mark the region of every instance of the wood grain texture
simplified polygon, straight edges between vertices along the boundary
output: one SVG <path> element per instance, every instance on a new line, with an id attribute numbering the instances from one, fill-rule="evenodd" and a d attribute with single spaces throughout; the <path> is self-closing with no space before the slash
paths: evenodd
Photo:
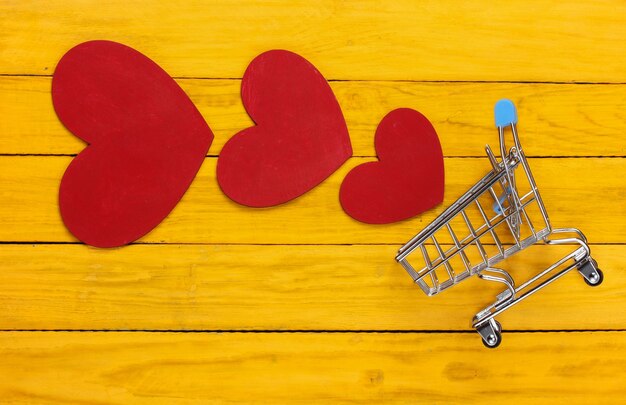
<path id="1" fill-rule="evenodd" d="M 198 175 L 181 201 L 168 217 L 156 229 L 141 240 L 145 242 L 190 243 L 315 244 L 404 243 L 431 221 L 489 170 L 487 158 L 445 158 L 446 182 L 444 203 L 416 218 L 387 226 L 374 226 L 360 223 L 347 216 L 341 209 L 338 196 L 340 184 L 348 170 L 367 159 L 352 158 L 327 180 L 304 196 L 280 206 L 267 209 L 251 209 L 234 203 L 221 193 L 215 179 L 215 158 L 207 158 Z M 529 160 L 553 225 L 557 227 L 576 226 L 583 230 L 592 243 L 620 243 L 626 239 L 626 178 L 622 175 L 626 170 L 626 159 L 541 158 Z M 63 225 L 59 214 L 57 198 L 60 179 L 71 157 L 34 157 L 0 156 L 0 224 L 0 240 L 9 241 L 44 242 L 75 241 Z"/>
<path id="2" fill-rule="evenodd" d="M 521 84 L 503 83 L 437 83 L 349 81 L 330 83 L 341 106 L 348 125 L 355 156 L 375 156 L 374 135 L 377 125 L 385 114 L 397 108 L 406 107 L 415 109 L 427 116 L 437 130 L 445 156 L 484 156 L 483 146 L 487 143 L 497 147 L 497 137 L 493 122 L 493 106 L 498 99 L 508 97 L 516 101 L 521 121 L 519 127 L 522 144 L 527 156 L 626 156 L 626 144 L 623 140 L 623 129 L 626 125 L 626 85 Z M 84 148 L 85 144 L 66 130 L 55 115 L 50 96 L 51 77 L 0 77 L 0 110 L 8 119 L 0 120 L 0 154 L 76 154 Z M 240 80 L 207 80 L 179 79 L 178 82 L 199 109 L 216 135 L 209 154 L 218 155 L 225 142 L 236 133 L 252 124 L 242 105 L 240 94 Z"/>
<path id="3" fill-rule="evenodd" d="M 623 403 L 625 352 L 626 168 L 624 135 L 626 103 L 626 3 L 616 1 L 516 2 L 418 1 L 189 1 L 179 4 L 155 0 L 93 2 L 85 0 L 51 1 L 0 1 L 0 286 L 0 403 L 33 404 L 382 403 Z M 54 113 L 50 97 L 50 78 L 60 57 L 75 44 L 96 38 L 122 42 L 146 54 L 177 79 L 217 135 L 208 154 L 216 157 L 229 137 L 252 124 L 240 101 L 240 78 L 251 59 L 270 48 L 289 49 L 309 59 L 331 82 L 346 118 L 356 156 L 319 187 L 288 205 L 255 211 L 233 204 L 220 192 L 215 179 L 215 158 L 207 158 L 193 185 L 175 210 L 143 243 L 115 250 L 100 250 L 77 244 L 60 221 L 57 200 L 59 181 L 72 157 L 6 155 L 74 155 L 85 145 L 62 127 Z M 492 113 L 493 103 L 504 96 L 514 100 L 519 110 L 522 142 L 539 185 L 554 226 L 579 226 L 593 243 L 592 252 L 606 276 L 602 286 L 591 289 L 573 272 L 501 316 L 505 337 L 498 350 L 487 351 L 469 328 L 469 318 L 500 290 L 495 285 L 473 278 L 436 297 L 426 297 L 392 259 L 398 246 L 422 228 L 489 169 L 482 145 L 497 142 Z M 446 170 L 445 204 L 415 219 L 379 228 L 355 222 L 342 212 L 338 200 L 339 185 L 350 168 L 374 158 L 373 133 L 382 116 L 399 106 L 417 109 L 431 119 L 442 141 Z M 539 270 L 570 247 L 536 246 L 511 258 L 507 265 L 520 278 Z M 40 332 L 36 329 L 119 330 L 115 332 Z M 166 333 L 159 330 L 222 330 L 226 333 Z M 395 331 L 403 333 L 353 333 L 358 330 Z M 297 329 L 326 331 L 319 333 L 288 333 Z"/>
<path id="4" fill-rule="evenodd" d="M 136 245 L 114 250 L 102 250 L 79 245 L 0 245 L 0 255 L 6 263 L 11 263 L 11 271 L 0 272 L 0 313 L 0 329 L 10 329 L 223 330 L 470 330 L 470 319 L 502 290 L 499 284 L 472 278 L 435 297 L 426 297 L 394 259 L 397 246 L 226 246 Z M 626 297 L 622 292 L 626 287 L 626 245 L 592 245 L 592 254 L 605 274 L 605 282 L 598 288 L 589 288 L 575 270 L 498 318 L 506 330 L 622 329 L 626 323 Z M 573 246 L 543 246 L 532 247 L 506 261 L 502 266 L 510 271 L 519 284 L 573 250 Z"/>
<path id="5" fill-rule="evenodd" d="M 509 333 L 498 350 L 489 351 L 481 346 L 474 334 L 255 334 L 91 333 L 22 333 L 0 333 L 3 360 L 0 364 L 0 378 L 0 395 L 6 403 L 17 404 L 28 403 L 49 404 L 66 403 L 129 404 L 286 403 L 318 403 L 351 404 L 432 402 L 437 403 L 556 403 L 581 404 L 595 403 L 601 397 L 603 404 L 623 403 L 626 354 L 626 334 L 614 332 L 558 333 Z"/>
<path id="6" fill-rule="evenodd" d="M 3 2 L 0 7 L 3 23 L 0 33 L 0 74 L 49 74 L 63 53 L 76 44 L 87 40 L 103 38 L 122 42 L 137 49 L 156 61 L 173 76 L 230 78 L 240 77 L 252 57 L 270 48 L 287 49 L 301 54 L 315 64 L 328 79 L 554 81 L 626 82 L 626 55 L 623 51 L 623 42 L 626 37 L 626 3 L 611 1 L 590 2 L 582 0 L 547 4 L 541 0 L 499 3 L 497 7 L 480 2 L 468 3 L 462 0 L 417 2 L 409 0 L 386 2 L 375 1 L 343 2 L 330 0 L 261 2 L 250 0 L 211 2 L 193 1 L 175 7 L 167 2 L 115 0 L 96 4 L 79 0 L 47 2 L 44 8 L 36 1 Z"/>

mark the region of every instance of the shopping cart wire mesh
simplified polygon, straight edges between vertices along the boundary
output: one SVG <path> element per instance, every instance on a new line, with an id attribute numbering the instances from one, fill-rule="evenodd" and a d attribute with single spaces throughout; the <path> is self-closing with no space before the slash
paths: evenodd
<path id="1" fill-rule="evenodd" d="M 482 310 L 473 318 L 472 325 L 481 336 L 486 347 L 496 348 L 502 340 L 500 323 L 495 320 L 496 316 L 573 269 L 577 269 L 589 285 L 596 286 L 602 282 L 603 275 L 590 255 L 590 250 L 585 237 L 580 230 L 573 228 L 552 228 L 543 202 L 520 143 L 517 131 L 517 111 L 511 100 L 504 99 L 497 102 L 495 108 L 495 120 L 500 142 L 500 159 L 496 157 L 490 147 L 486 145 L 486 151 L 492 170 L 487 174 L 423 230 L 401 247 L 396 258 L 425 294 L 432 296 L 474 275 L 484 280 L 504 284 L 505 290 L 497 296 L 495 302 Z M 510 272 L 496 266 L 507 258 L 537 243 L 574 245 L 571 253 L 518 285 Z M 505 141 L 507 130 L 511 133 L 513 144 L 507 151 Z"/>

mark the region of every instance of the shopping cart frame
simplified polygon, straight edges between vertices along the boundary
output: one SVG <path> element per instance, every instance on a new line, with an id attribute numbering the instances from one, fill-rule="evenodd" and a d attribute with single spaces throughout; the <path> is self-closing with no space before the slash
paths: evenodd
<path id="1" fill-rule="evenodd" d="M 425 228 L 399 249 L 396 259 L 405 269 L 426 295 L 432 296 L 474 275 L 484 280 L 502 283 L 507 288 L 496 296 L 496 300 L 475 315 L 471 324 L 480 335 L 485 347 L 496 348 L 502 341 L 501 324 L 494 318 L 508 309 L 574 269 L 578 270 L 588 285 L 597 286 L 603 282 L 603 275 L 596 262 L 591 256 L 586 237 L 578 228 L 552 228 L 544 204 L 520 143 L 517 131 L 517 114 L 514 104 L 509 100 L 504 99 L 495 104 L 495 118 L 500 144 L 500 161 L 496 157 L 489 146 L 485 148 L 492 170 Z M 575 245 L 574 250 L 553 264 L 518 285 L 510 272 L 495 266 L 520 251 L 537 243 L 552 245 Z M 520 195 L 515 175 L 521 166 L 529 191 Z M 467 228 L 467 237 L 458 237 L 451 223 L 460 217 Z M 476 209 L 482 221 L 478 227 L 466 213 L 472 208 Z M 514 144 L 507 152 L 505 140 L 505 131 L 508 127 L 511 131 Z M 482 239 L 490 238 L 497 249 L 495 254 L 489 254 Z M 442 233 L 451 240 L 451 247 L 446 249 L 436 235 Z M 491 215 L 480 201 L 486 197 L 490 199 L 495 216 Z M 502 230 L 513 239 L 510 247 L 501 241 Z M 469 247 L 477 249 L 480 260 L 469 259 Z M 453 259 L 462 264 L 463 271 L 457 274 L 452 263 Z M 540 215 L 535 215 L 535 223 L 528 212 L 530 207 L 538 209 Z M 408 260 L 418 254 L 420 266 L 414 266 Z"/>

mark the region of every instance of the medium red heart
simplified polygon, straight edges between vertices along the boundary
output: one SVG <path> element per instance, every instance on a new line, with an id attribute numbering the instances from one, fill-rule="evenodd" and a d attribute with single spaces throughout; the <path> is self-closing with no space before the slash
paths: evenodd
<path id="1" fill-rule="evenodd" d="M 76 46 L 64 55 L 55 70 L 52 85 L 52 98 L 56 112 L 63 124 L 75 135 L 90 144 L 68 166 L 60 185 L 59 202 L 63 220 L 68 229 L 81 241 L 97 247 L 111 247 L 123 245 L 140 238 L 160 223 L 176 205 L 191 183 L 202 163 L 213 138 L 212 132 L 192 102 L 174 80 L 152 60 L 132 48 L 111 41 L 90 41 Z"/>
<path id="2" fill-rule="evenodd" d="M 444 185 L 444 170 L 442 150 L 437 134 L 428 119 L 413 109 L 401 108 L 388 113 L 379 124 L 375 138 L 375 146 L 380 161 L 364 163 L 352 169 L 343 181 L 340 191 L 340 199 L 343 209 L 352 217 L 362 222 L 373 224 L 386 224 L 410 218 L 435 206 L 443 201 Z"/>
<path id="3" fill-rule="evenodd" d="M 248 67 L 242 80 L 242 97 L 245 108 L 256 125 L 234 135 L 224 146 L 219 157 L 217 167 L 217 178 L 222 191 L 233 200 L 241 204 L 253 207 L 265 207 L 277 205 L 298 197 L 316 186 L 338 169 L 353 154 L 346 124 L 339 105 L 329 85 L 319 71 L 305 59 L 294 53 L 283 50 L 272 50 L 257 56 Z"/>

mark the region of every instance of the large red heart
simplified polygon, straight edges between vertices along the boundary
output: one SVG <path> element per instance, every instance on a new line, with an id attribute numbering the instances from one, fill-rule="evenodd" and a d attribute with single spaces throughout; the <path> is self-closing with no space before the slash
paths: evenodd
<path id="1" fill-rule="evenodd" d="M 343 181 L 340 191 L 340 199 L 343 209 L 352 217 L 362 222 L 373 224 L 385 224 L 407 219 L 431 208 L 443 201 L 444 185 L 444 170 L 442 150 L 437 134 L 428 119 L 413 109 L 401 108 L 388 113 L 380 123 L 376 131 L 375 144 L 379 162 L 368 162 L 353 168 Z"/>
<path id="2" fill-rule="evenodd" d="M 177 204 L 191 183 L 202 163 L 213 138 L 212 132 L 192 102 L 172 78 L 154 62 L 134 49 L 118 43 L 107 41 L 91 41 L 76 46 L 64 55 L 55 70 L 52 86 L 52 97 L 56 112 L 63 124 L 75 135 L 90 144 L 68 166 L 60 185 L 59 202 L 63 221 L 71 232 L 84 243 L 100 247 L 111 247 L 126 244 L 143 236 L 161 222 Z"/>
<path id="3" fill-rule="evenodd" d="M 277 205 L 298 197 L 316 186 L 338 169 L 353 154 L 346 124 L 339 105 L 330 87 L 320 72 L 309 61 L 294 53 L 283 50 L 272 50 L 257 56 L 248 67 L 242 80 L 242 97 L 245 108 L 257 125 L 235 134 L 224 146 L 219 157 L 217 167 L 217 178 L 222 191 L 233 200 L 241 204 L 253 207 L 265 207 Z"/>

